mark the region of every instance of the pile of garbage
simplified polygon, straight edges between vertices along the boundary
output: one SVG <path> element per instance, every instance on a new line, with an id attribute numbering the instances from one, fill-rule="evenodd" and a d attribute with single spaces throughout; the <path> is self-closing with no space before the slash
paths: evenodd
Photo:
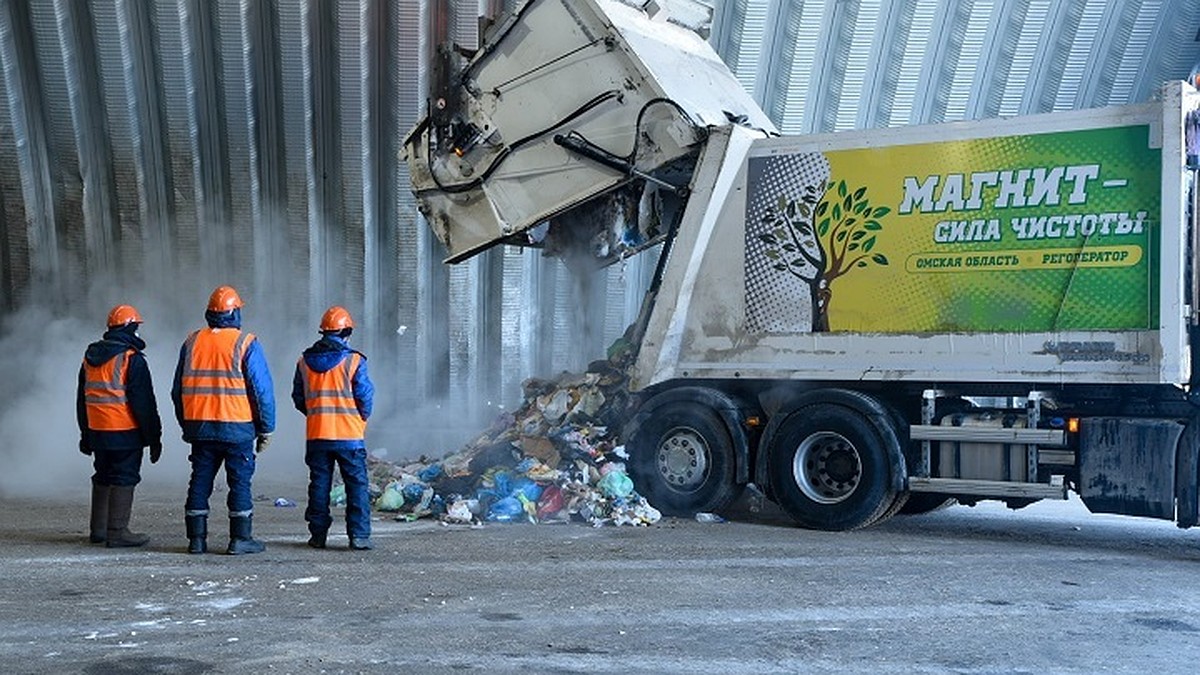
<path id="1" fill-rule="evenodd" d="M 626 371 L 633 352 L 622 338 L 608 350 L 608 360 L 594 361 L 583 374 L 565 373 L 553 380 L 534 378 L 523 382 L 523 403 L 515 412 L 503 414 L 481 435 L 461 449 L 433 462 L 424 458 L 402 466 L 372 456 L 367 461 L 375 510 L 398 513 L 397 520 L 412 520 L 428 516 L 437 517 L 445 524 L 477 525 L 484 521 L 546 523 L 581 521 L 595 525 L 648 525 L 658 522 L 662 514 L 636 492 L 625 465 L 628 456 L 617 438 L 629 399 Z M 337 485 L 332 496 L 335 503 L 344 502 L 344 486 Z"/>

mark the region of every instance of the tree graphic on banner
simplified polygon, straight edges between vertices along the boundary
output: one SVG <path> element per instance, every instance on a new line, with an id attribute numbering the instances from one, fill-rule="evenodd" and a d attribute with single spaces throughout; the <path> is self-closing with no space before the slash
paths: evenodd
<path id="1" fill-rule="evenodd" d="M 851 192 L 844 180 L 826 182 L 818 194 L 819 186 L 809 185 L 798 199 L 780 195 L 775 206 L 762 216 L 761 222 L 767 231 L 757 237 L 767 246 L 765 253 L 775 270 L 788 273 L 804 281 L 810 287 L 812 302 L 812 331 L 825 332 L 830 330 L 828 312 L 832 296 L 832 282 L 854 269 L 875 265 L 885 266 L 890 263 L 884 254 L 875 250 L 878 234 L 884 229 L 881 219 L 891 211 L 887 206 L 873 207 L 867 198 L 865 185 Z"/>

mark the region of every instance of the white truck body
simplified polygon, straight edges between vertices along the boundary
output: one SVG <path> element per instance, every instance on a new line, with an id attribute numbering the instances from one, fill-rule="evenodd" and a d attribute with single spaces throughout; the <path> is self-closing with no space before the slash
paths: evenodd
<path id="1" fill-rule="evenodd" d="M 1184 189 L 1182 113 L 1198 104 L 1181 82 L 1166 87 L 1162 102 L 998 120 L 765 139 L 737 127 L 727 127 L 711 141 L 697 168 L 695 188 L 659 293 L 680 301 L 655 305 L 635 370 L 635 389 L 678 378 L 777 378 L 848 381 L 924 380 L 943 383 L 1003 381 L 1041 386 L 1090 383 L 1186 384 L 1191 370 L 1186 328 Z M 853 269 L 832 285 L 831 330 L 813 331 L 807 283 L 791 274 L 775 274 L 754 235 L 765 230 L 755 219 L 775 197 L 796 197 L 812 181 L 855 179 L 855 173 L 870 175 L 870 192 L 892 188 L 878 204 L 891 208 L 873 251 L 903 251 L 890 265 Z M 972 174 L 1027 170 L 1029 163 L 1100 167 L 1101 177 L 1087 181 L 1085 199 L 1071 205 L 1073 182 L 1063 179 L 1054 194 L 1059 203 L 1004 209 L 987 208 L 999 190 L 986 188 L 977 208 L 901 214 L 910 167 L 889 159 L 932 154 L 933 176 L 963 176 L 969 202 Z M 1078 227 L 1076 236 L 1017 240 L 1013 219 L 1092 215 L 1101 192 L 1122 192 L 1115 202 L 1129 215 L 1144 214 L 1134 233 L 1084 236 Z M 1153 166 L 1135 176 L 1118 175 L 1107 165 L 1105 148 L 1079 144 L 1050 158 L 1027 156 L 1047 147 L 1124 128 Z M 1071 327 L 993 316 L 979 302 L 1005 302 L 1016 311 L 1037 311 L 1074 302 L 1078 313 Z M 748 175 L 756 162 L 800 165 L 806 158 L 825 171 L 807 182 L 797 172 L 773 171 L 774 192 L 749 203 L 761 189 Z M 1137 289 L 1124 290 L 1130 268 L 1061 263 L 1077 253 L 1127 262 L 1138 258 Z M 1085 316 L 1088 303 L 1137 304 L 1135 315 L 1109 319 Z M 974 147 L 999 155 L 1004 147 L 1024 143 L 1026 156 L 989 164 L 959 150 Z M 1037 283 L 1063 284 L 1034 303 L 1021 301 L 1022 286 Z M 955 236 L 948 221 L 985 221 L 958 234 L 988 239 L 975 242 L 938 242 Z M 998 287 L 993 297 L 971 298 L 958 291 L 969 280 Z M 841 163 L 850 175 L 828 172 L 828 158 L 853 153 L 854 161 Z M 972 312 L 999 325 L 970 326 Z M 1091 276 L 1087 293 L 1074 292 L 1084 274 Z M 905 322 L 904 312 L 941 314 Z M 914 270 L 930 260 L 957 266 Z M 970 263 L 982 260 L 1009 263 L 1008 269 Z M 1056 260 L 1056 270 L 1040 267 L 1044 260 Z M 837 286 L 859 280 L 847 293 Z M 859 158 L 880 157 L 874 165 Z"/>

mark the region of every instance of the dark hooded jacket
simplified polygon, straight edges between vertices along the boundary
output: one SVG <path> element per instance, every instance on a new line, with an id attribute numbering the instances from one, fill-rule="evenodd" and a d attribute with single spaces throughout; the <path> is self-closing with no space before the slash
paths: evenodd
<path id="1" fill-rule="evenodd" d="M 182 374 L 186 352 L 186 343 L 181 347 L 171 393 L 176 417 L 183 431 L 183 441 L 190 443 L 209 441 L 238 444 L 252 441 L 259 435 L 272 433 L 275 428 L 275 404 L 273 384 L 266 359 L 259 341 L 255 339 L 244 351 L 242 369 L 253 418 L 253 422 L 233 422 L 190 420 L 184 419 L 182 400 Z M 241 309 L 235 309 L 229 312 L 205 312 L 205 319 L 210 328 L 241 328 Z"/>
<path id="2" fill-rule="evenodd" d="M 334 335 L 326 335 L 303 352 L 302 359 L 307 366 L 316 372 L 323 373 L 337 367 L 352 353 L 358 353 L 362 358 L 351 382 L 354 397 L 358 411 L 363 420 L 367 420 L 372 413 L 374 387 L 368 373 L 366 356 L 350 348 L 345 340 Z M 362 440 L 308 440 L 307 448 L 315 450 L 355 449 L 365 447 Z M 292 399 L 296 409 L 302 413 L 307 414 L 304 390 L 305 373 L 298 362 L 293 379 Z"/>
<path id="3" fill-rule="evenodd" d="M 136 327 L 131 325 L 109 329 L 99 341 L 91 343 L 85 351 L 84 360 L 92 366 L 98 366 L 130 349 L 136 350 L 126 362 L 126 396 L 138 429 L 124 431 L 95 431 L 88 428 L 84 391 L 85 377 L 84 365 L 80 366 L 77 391 L 77 418 L 83 445 L 90 450 L 122 450 L 139 449 L 161 441 L 161 424 L 149 369 L 143 351 L 146 345 L 142 339 L 134 334 Z"/>

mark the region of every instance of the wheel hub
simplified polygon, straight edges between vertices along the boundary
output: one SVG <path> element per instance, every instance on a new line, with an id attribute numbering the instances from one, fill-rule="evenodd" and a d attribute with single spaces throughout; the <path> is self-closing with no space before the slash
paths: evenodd
<path id="1" fill-rule="evenodd" d="M 672 430 L 664 436 L 656 452 L 656 466 L 662 478 L 667 485 L 678 492 L 691 492 L 699 488 L 706 479 L 709 463 L 709 448 L 701 434 L 695 430 L 687 427 L 679 427 Z"/>
<path id="2" fill-rule="evenodd" d="M 845 437 L 834 432 L 825 431 L 811 434 L 798 447 L 793 459 L 793 478 L 806 497 L 819 504 L 835 504 L 848 498 L 859 485 L 862 475 L 862 462 L 857 448 Z"/>

